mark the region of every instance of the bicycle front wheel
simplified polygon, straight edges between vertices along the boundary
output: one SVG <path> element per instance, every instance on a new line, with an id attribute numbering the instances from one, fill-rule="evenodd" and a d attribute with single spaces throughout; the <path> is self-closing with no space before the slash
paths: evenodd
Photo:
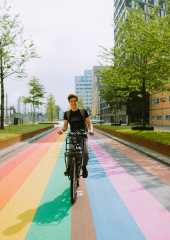
<path id="1" fill-rule="evenodd" d="M 76 179 L 76 167 L 75 158 L 72 159 L 71 170 L 70 174 L 71 182 L 70 190 L 71 198 L 71 202 L 74 203 L 76 199 L 77 182 Z"/>

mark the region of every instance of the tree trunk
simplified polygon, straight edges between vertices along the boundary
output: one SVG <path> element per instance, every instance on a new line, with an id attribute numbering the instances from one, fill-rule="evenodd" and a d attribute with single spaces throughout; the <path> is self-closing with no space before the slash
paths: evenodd
<path id="1" fill-rule="evenodd" d="M 35 107 L 33 103 L 33 123 L 35 123 Z"/>
<path id="2" fill-rule="evenodd" d="M 128 118 L 127 125 L 130 125 L 130 121 L 129 108 L 129 101 L 126 106 L 127 107 L 126 114 Z"/>
<path id="3" fill-rule="evenodd" d="M 4 129 L 4 89 L 3 78 L 3 74 L 2 59 L 2 47 L 1 49 L 1 129 Z"/>
<path id="4" fill-rule="evenodd" d="M 143 94 L 142 101 L 142 126 L 145 127 L 146 125 L 146 110 L 145 112 L 146 106 L 146 92 L 145 85 L 145 81 L 143 78 L 142 91 L 142 96 Z"/>
<path id="5" fill-rule="evenodd" d="M 51 110 L 51 123 L 52 121 L 52 108 Z"/>

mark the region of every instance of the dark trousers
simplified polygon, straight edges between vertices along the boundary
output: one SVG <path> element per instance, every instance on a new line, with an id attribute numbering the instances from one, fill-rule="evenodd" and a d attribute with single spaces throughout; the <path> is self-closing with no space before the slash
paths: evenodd
<path id="1" fill-rule="evenodd" d="M 81 149 L 83 149 L 83 166 L 87 166 L 89 158 L 89 151 L 88 142 L 88 138 L 84 138 L 84 148 L 83 146 L 83 142 L 81 143 L 80 144 Z M 71 138 L 69 138 L 69 143 L 70 141 L 69 148 L 69 152 L 74 152 L 73 144 L 71 144 Z M 71 157 L 67 157 L 67 165 L 71 165 Z"/>

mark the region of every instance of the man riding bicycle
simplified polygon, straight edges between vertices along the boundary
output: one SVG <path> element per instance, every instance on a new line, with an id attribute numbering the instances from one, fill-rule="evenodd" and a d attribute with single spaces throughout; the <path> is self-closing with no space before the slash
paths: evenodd
<path id="1" fill-rule="evenodd" d="M 89 133 L 89 135 L 93 136 L 94 134 L 92 126 L 88 113 L 85 109 L 80 109 L 77 107 L 78 101 L 78 97 L 76 94 L 72 93 L 73 94 L 69 94 L 68 99 L 71 108 L 70 110 L 65 112 L 64 117 L 64 124 L 62 130 L 57 132 L 60 134 L 60 135 L 68 129 L 68 123 L 69 123 L 71 128 L 71 132 L 74 132 L 78 130 L 78 131 L 83 129 L 86 133 L 87 130 L 86 125 L 88 125 Z M 84 140 L 84 145 L 83 147 L 81 143 L 80 146 L 83 150 L 83 168 L 82 166 L 83 172 L 83 178 L 85 178 L 88 176 L 88 172 L 86 167 L 88 163 L 89 157 L 89 153 L 88 140 L 87 135 L 85 135 Z M 71 160 L 69 156 L 67 159 L 68 168 L 66 172 L 65 171 L 65 175 L 68 175 L 70 170 Z M 69 144 L 69 150 L 70 152 L 73 151 L 73 145 L 71 144 Z"/>

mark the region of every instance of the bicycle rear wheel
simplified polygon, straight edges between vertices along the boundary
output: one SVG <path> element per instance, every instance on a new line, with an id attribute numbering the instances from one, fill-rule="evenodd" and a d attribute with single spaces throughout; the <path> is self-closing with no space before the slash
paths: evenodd
<path id="1" fill-rule="evenodd" d="M 79 187 L 80 183 L 80 179 L 81 167 L 83 166 L 79 165 L 81 166 L 77 166 L 77 173 L 76 171 L 77 175 L 77 189 Z"/>
<path id="2" fill-rule="evenodd" d="M 76 199 L 77 182 L 76 179 L 76 167 L 75 158 L 72 159 L 71 170 L 70 174 L 71 182 L 70 190 L 71 198 L 71 202 L 74 203 Z"/>

